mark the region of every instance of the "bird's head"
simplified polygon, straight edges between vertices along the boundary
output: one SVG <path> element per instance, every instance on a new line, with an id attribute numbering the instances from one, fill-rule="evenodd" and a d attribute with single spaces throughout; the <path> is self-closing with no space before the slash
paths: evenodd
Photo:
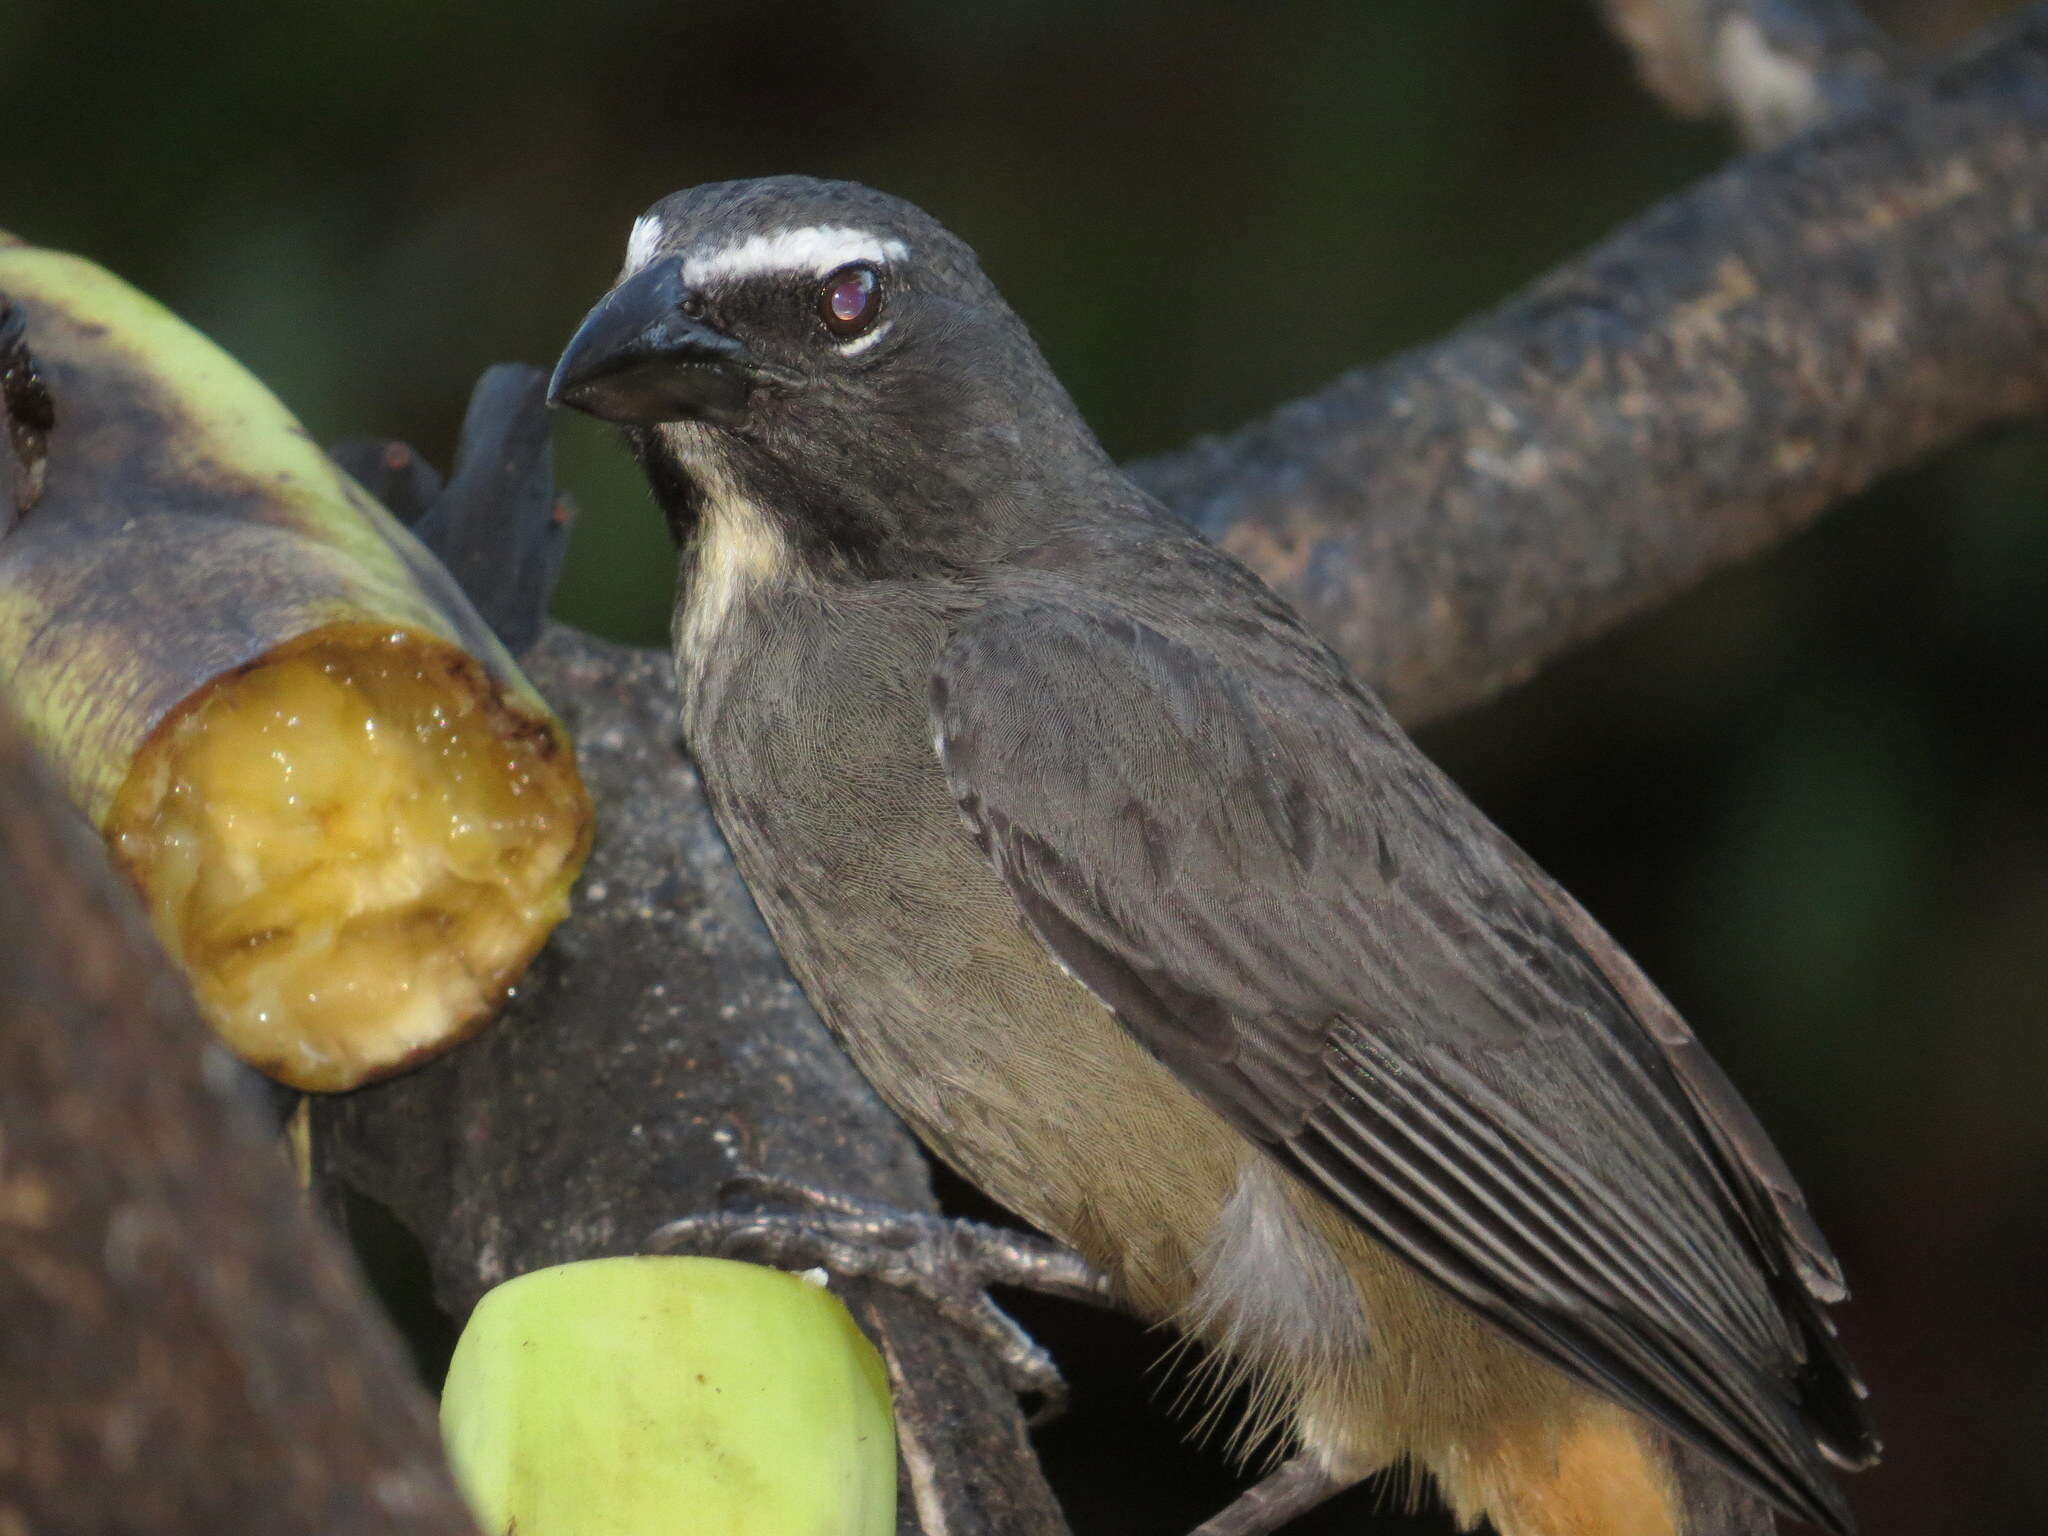
<path id="1" fill-rule="evenodd" d="M 923 553 L 943 558 L 1002 533 L 1003 509 L 1058 494 L 1063 482 L 1103 471 L 1108 463 L 1017 318 L 983 274 L 971 249 L 912 204 L 857 184 L 779 177 L 701 186 L 664 198 L 634 224 L 621 277 L 571 339 L 550 384 L 550 400 L 624 425 L 680 533 L 687 533 L 708 497 L 736 495 L 773 514 L 794 546 L 825 557 L 890 567 Z"/>

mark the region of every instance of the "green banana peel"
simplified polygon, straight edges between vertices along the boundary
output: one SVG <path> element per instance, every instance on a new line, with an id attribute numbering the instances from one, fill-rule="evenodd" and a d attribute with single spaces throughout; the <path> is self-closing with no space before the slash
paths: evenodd
<path id="1" fill-rule="evenodd" d="M 762 1266 L 705 1258 L 641 1256 L 590 1260 L 529 1273 L 486 1293 L 465 1327 L 451 1362 L 440 1406 L 443 1438 L 458 1479 L 488 1536 L 888 1536 L 896 1530 L 895 1442 L 886 1368 L 842 1304 L 819 1284 Z"/>
<path id="2" fill-rule="evenodd" d="M 435 558 L 323 453 L 281 403 L 231 357 L 160 305 L 87 260 L 0 237 L 0 293 L 27 316 L 27 342 L 56 407 L 38 494 L 0 541 L 0 678 L 40 749 L 143 895 L 159 937 L 184 966 L 210 1022 L 244 1059 L 303 1089 L 345 1089 L 437 1052 L 484 1022 L 558 920 L 590 840 L 590 810 L 566 733 Z"/>

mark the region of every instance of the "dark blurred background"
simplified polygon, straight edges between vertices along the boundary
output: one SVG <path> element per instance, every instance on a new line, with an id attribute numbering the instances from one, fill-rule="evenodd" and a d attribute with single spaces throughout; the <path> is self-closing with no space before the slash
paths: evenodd
<path id="1" fill-rule="evenodd" d="M 1345 368 L 1436 336 L 1732 153 L 1719 129 L 1671 122 L 1645 95 L 1590 5 L 1559 0 L 1324 0 L 1259 6 L 1023 0 L 690 4 L 674 0 L 145 4 L 7 0 L 0 16 L 0 227 L 93 256 L 187 315 L 264 376 L 324 441 L 361 432 L 407 438 L 444 464 L 471 380 L 493 360 L 548 361 L 613 274 L 631 218 L 665 191 L 701 180 L 791 170 L 858 177 L 915 198 L 973 241 L 1114 452 L 1133 458 L 1239 422 Z M 1619 935 L 1690 1017 L 1772 1126 L 1848 1265 L 1857 1297 L 1841 1321 L 1873 1387 L 1890 1454 L 1852 1490 L 1868 1535 L 2034 1532 L 2048 1526 L 2048 637 L 2048 438 L 2038 429 L 1979 442 L 1882 487 L 1755 567 L 1731 573 L 1426 740 L 1468 788 Z M 1155 1337 L 1049 1305 L 1019 1304 L 1069 1365 L 1080 1407 L 1041 1442 L 1082 1532 L 1181 1532 L 1231 1491 L 1221 1454 L 1183 1445 Z M 605 635 L 652 642 L 664 632 L 672 563 L 652 505 L 607 433 L 578 418 L 561 423 L 562 472 L 584 511 L 558 611 Z M 1884 13 L 1931 44 L 1996 6 L 1920 0 Z M 1368 1491 L 1301 1530 L 1447 1530 L 1440 1522 L 1373 1524 Z"/>

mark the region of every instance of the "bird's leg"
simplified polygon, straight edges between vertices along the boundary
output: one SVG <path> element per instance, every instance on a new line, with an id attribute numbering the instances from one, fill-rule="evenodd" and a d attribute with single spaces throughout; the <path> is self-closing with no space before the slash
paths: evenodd
<path id="1" fill-rule="evenodd" d="M 1303 1454 L 1288 1460 L 1192 1532 L 1190 1536 L 1266 1536 L 1353 1485 L 1356 1480 L 1335 1477 L 1309 1455 Z"/>
<path id="2" fill-rule="evenodd" d="M 644 1247 L 651 1252 L 681 1251 L 761 1261 L 792 1269 L 820 1267 L 839 1277 L 875 1280 L 917 1294 L 992 1351 L 1013 1390 L 1040 1398 L 1035 1423 L 1056 1415 L 1066 1397 L 1065 1383 L 1049 1355 L 987 1297 L 988 1285 L 1007 1285 L 1104 1305 L 1112 1300 L 1108 1280 L 1077 1253 L 1045 1238 L 982 1223 L 886 1207 L 769 1176 L 747 1173 L 726 1182 L 720 1197 L 800 1206 L 794 1211 L 724 1210 L 681 1218 L 653 1232 Z"/>

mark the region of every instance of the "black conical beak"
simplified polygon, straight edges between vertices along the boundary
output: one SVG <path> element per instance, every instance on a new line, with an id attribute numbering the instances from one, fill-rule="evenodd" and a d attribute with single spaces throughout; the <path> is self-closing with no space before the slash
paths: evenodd
<path id="1" fill-rule="evenodd" d="M 548 403 L 569 406 L 606 420 L 635 426 L 694 419 L 730 426 L 744 418 L 751 391 L 761 371 L 743 343 L 684 312 L 689 296 L 677 257 L 650 264 L 614 289 L 589 313 L 569 343 L 549 384 Z"/>

